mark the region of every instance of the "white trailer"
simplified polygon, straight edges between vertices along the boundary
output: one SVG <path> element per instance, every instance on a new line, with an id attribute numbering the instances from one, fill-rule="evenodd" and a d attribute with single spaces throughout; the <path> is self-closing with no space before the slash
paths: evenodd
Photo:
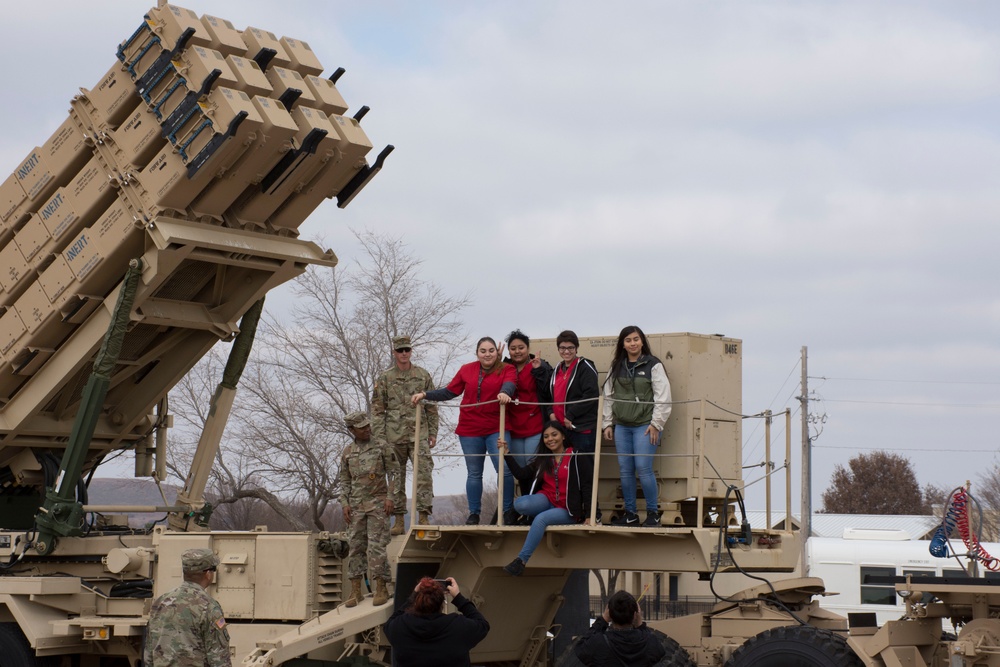
<path id="1" fill-rule="evenodd" d="M 807 547 L 809 569 L 808 576 L 822 578 L 828 591 L 839 593 L 825 598 L 820 603 L 824 609 L 843 615 L 855 612 L 876 612 L 879 626 L 890 620 L 897 620 L 905 611 L 904 601 L 895 594 L 894 585 L 873 584 L 869 578 L 878 576 L 949 577 L 965 578 L 968 559 L 936 558 L 929 552 L 930 540 L 911 540 L 904 531 L 885 531 L 846 529 L 843 538 L 808 538 Z M 987 552 L 1000 554 L 1000 543 L 982 543 Z M 966 550 L 960 539 L 953 539 L 951 545 L 961 556 Z M 1000 578 L 1000 572 L 986 572 L 979 575 L 989 579 Z"/>

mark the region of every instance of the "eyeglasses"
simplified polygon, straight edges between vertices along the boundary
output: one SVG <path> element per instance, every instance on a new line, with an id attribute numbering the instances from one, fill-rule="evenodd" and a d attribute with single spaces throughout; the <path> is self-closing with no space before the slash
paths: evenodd
<path id="1" fill-rule="evenodd" d="M 213 572 L 213 573 L 217 571 L 217 569 L 216 567 L 213 567 L 206 569 L 205 572 Z"/>
<path id="2" fill-rule="evenodd" d="M 559 352 L 571 352 L 577 349 L 576 346 L 559 346 L 558 348 Z"/>
<path id="3" fill-rule="evenodd" d="M 398 348 L 394 351 L 401 353 L 408 353 L 412 352 L 412 348 L 407 347 L 405 348 Z"/>

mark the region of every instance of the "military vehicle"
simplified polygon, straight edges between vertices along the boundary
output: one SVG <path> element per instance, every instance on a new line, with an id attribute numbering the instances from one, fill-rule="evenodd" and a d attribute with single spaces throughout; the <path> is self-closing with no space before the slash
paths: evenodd
<path id="1" fill-rule="evenodd" d="M 222 532 L 205 529 L 205 485 L 250 348 L 265 293 L 313 266 L 336 266 L 336 254 L 297 237 L 301 222 L 328 198 L 346 207 L 382 168 L 392 145 L 368 162 L 373 146 L 360 125 L 368 107 L 351 114 L 336 86 L 343 69 L 328 74 L 306 42 L 160 2 L 122 39 L 108 70 L 72 99 L 66 121 L 0 181 L 0 579 L 0 665 L 138 665 L 151 599 L 181 582 L 180 553 L 191 547 L 211 547 L 222 560 L 211 593 L 226 610 L 235 664 L 262 665 L 390 664 L 391 651 L 380 629 L 393 605 L 344 607 L 344 539 L 333 533 Z M 548 656 L 564 585 L 573 570 L 603 568 L 643 571 L 790 572 L 800 556 L 800 536 L 791 530 L 752 529 L 742 515 L 742 342 L 717 335 L 663 334 L 650 339 L 671 378 L 674 404 L 657 467 L 663 513 L 660 527 L 553 526 L 522 577 L 510 578 L 501 569 L 518 552 L 526 527 L 419 525 L 389 543 L 399 601 L 421 576 L 455 576 L 494 628 L 472 654 L 475 665 L 574 665 L 574 655 Z M 822 611 L 813 598 L 824 591 L 818 579 L 760 585 L 722 601 L 709 613 L 654 623 L 669 651 L 663 665 L 791 665 L 795 655 L 822 665 L 997 665 L 997 600 L 988 582 L 920 582 L 919 594 L 908 583 L 893 584 L 907 596 L 907 619 L 876 628 Z M 231 342 L 231 353 L 183 489 L 173 505 L 129 507 L 89 503 L 88 482 L 107 459 L 129 450 L 137 477 L 165 480 L 170 389 L 219 341 Z M 613 445 L 599 442 L 594 496 L 609 519 L 623 508 Z M 614 338 L 584 339 L 580 352 L 607 368 Z M 166 512 L 168 523 L 145 530 L 129 526 L 129 512 Z M 932 627 L 947 615 L 966 624 L 956 640 L 941 642 Z M 785 508 L 791 507 L 788 425 L 784 446 Z M 537 352 L 556 360 L 552 341 L 540 341 Z"/>

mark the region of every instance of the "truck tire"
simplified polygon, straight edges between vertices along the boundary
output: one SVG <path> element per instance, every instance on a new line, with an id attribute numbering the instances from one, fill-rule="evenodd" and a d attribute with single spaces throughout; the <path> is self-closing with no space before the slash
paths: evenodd
<path id="1" fill-rule="evenodd" d="M 36 658 L 28 641 L 16 623 L 0 623 L 0 666 L 5 667 L 47 667 L 55 663 L 52 658 Z"/>
<path id="2" fill-rule="evenodd" d="M 652 630 L 653 635 L 658 638 L 666 651 L 666 655 L 653 667 L 697 667 L 695 663 L 691 660 L 686 650 L 673 639 L 658 630 Z M 564 651 L 556 662 L 556 667 L 584 667 L 583 663 L 577 658 L 574 649 L 579 640 L 577 640 Z"/>
<path id="3" fill-rule="evenodd" d="M 760 633 L 747 641 L 735 651 L 726 663 L 725 667 L 861 667 L 863 664 L 849 647 L 844 637 L 831 631 L 808 626 L 797 625 L 774 628 Z"/>

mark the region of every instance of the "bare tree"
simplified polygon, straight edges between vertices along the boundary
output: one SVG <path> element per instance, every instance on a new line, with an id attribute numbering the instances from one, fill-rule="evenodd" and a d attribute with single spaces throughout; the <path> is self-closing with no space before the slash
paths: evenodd
<path id="1" fill-rule="evenodd" d="M 869 454 L 860 454 L 850 459 L 847 468 L 836 465 L 830 486 L 822 495 L 824 512 L 850 514 L 926 514 L 929 509 L 908 458 L 885 451 L 876 451 Z"/>
<path id="2" fill-rule="evenodd" d="M 280 360 L 266 361 L 278 370 L 295 374 L 310 389 L 322 395 L 342 414 L 351 410 L 368 408 L 375 378 L 392 363 L 390 351 L 392 338 L 398 335 L 410 335 L 416 350 L 414 362 L 426 368 L 440 385 L 447 379 L 466 338 L 459 315 L 470 305 L 470 296 L 451 297 L 441 287 L 419 279 L 420 262 L 409 253 L 401 240 L 367 231 L 355 233 L 365 254 L 348 268 L 310 270 L 296 282 L 295 291 L 299 298 L 292 326 L 271 321 L 267 329 L 272 341 L 286 350 Z"/>
<path id="3" fill-rule="evenodd" d="M 419 354 L 415 362 L 425 367 L 440 384 L 448 377 L 466 337 L 459 317 L 470 301 L 468 296 L 454 297 L 419 277 L 420 263 L 399 239 L 370 232 L 355 233 L 364 252 L 354 264 L 331 269 L 311 268 L 293 285 L 298 298 L 290 318 L 266 317 L 259 327 L 254 351 L 243 377 L 227 435 L 217 457 L 210 483 L 216 505 L 232 505 L 217 522 L 229 527 L 263 524 L 249 508 L 235 509 L 238 502 L 268 509 L 293 529 L 324 529 L 330 524 L 331 506 L 338 494 L 337 481 L 341 454 L 351 439 L 342 422 L 343 415 L 355 410 L 368 410 L 375 377 L 391 364 L 390 341 L 396 335 L 410 335 Z M 171 471 L 183 480 L 223 362 L 221 354 L 212 354 L 171 393 L 172 405 L 185 429 L 171 460 Z M 443 414 L 436 452 L 456 450 L 451 415 Z"/>

